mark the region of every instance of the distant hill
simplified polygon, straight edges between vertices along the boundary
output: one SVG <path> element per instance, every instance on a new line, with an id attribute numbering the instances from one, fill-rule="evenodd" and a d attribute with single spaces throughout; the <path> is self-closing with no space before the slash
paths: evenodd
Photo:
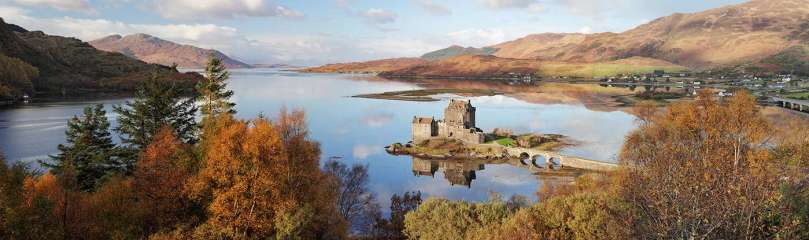
<path id="1" fill-rule="evenodd" d="M 428 61 L 420 58 L 395 58 L 393 59 L 387 59 L 364 62 L 330 64 L 318 67 L 302 69 L 301 72 L 327 73 L 377 73 L 386 71 L 390 71 L 422 64 Z"/>
<path id="2" fill-rule="evenodd" d="M 455 45 L 450 47 L 427 53 L 421 56 L 421 58 L 430 61 L 441 60 L 452 57 L 464 55 L 490 55 L 496 52 L 497 50 L 496 48 L 488 47 L 481 48 L 467 47 L 466 48 L 459 46 Z"/>
<path id="3" fill-rule="evenodd" d="M 566 73 L 581 75 L 599 75 L 603 73 L 649 71 L 663 62 L 679 68 L 686 67 L 693 70 L 730 70 L 734 72 L 780 72 L 809 74 L 807 69 L 809 58 L 809 0 L 753 0 L 742 4 L 731 5 L 696 13 L 683 14 L 679 13 L 658 19 L 621 33 L 598 33 L 592 34 L 570 33 L 550 33 L 534 34 L 510 41 L 478 49 L 455 46 L 426 54 L 422 57 L 432 62 L 400 67 L 390 72 L 426 73 L 441 66 L 458 70 L 459 66 L 488 68 L 489 64 L 464 64 L 457 61 L 460 59 L 473 60 L 504 65 L 524 65 L 533 66 L 538 64 L 526 60 L 542 62 L 544 67 L 543 75 Z M 594 69 L 600 67 L 613 67 L 606 70 L 594 70 L 589 74 L 579 71 L 558 70 L 546 68 L 553 65 L 571 67 L 578 69 Z M 490 55 L 497 57 L 454 58 L 463 55 Z M 473 72 L 488 73 L 489 69 L 468 69 L 459 72 Z M 617 62 L 624 59 L 634 59 L 630 61 Z M 515 61 L 511 64 L 502 62 Z M 364 65 L 372 65 L 373 61 Z"/>
<path id="4" fill-rule="evenodd" d="M 32 88 L 23 90 L 14 89 L 10 92 L 21 92 L 31 95 L 36 93 L 48 95 L 76 96 L 81 93 L 94 92 L 132 92 L 139 83 L 157 73 L 158 78 L 176 82 L 182 86 L 192 87 L 202 77 L 198 74 L 190 73 L 180 73 L 168 67 L 147 63 L 131 58 L 119 53 L 113 53 L 98 50 L 86 43 L 74 38 L 47 35 L 40 31 L 28 31 L 14 25 L 6 24 L 0 17 L 0 54 L 18 60 L 36 68 L 39 74 L 32 81 Z"/>
<path id="5" fill-rule="evenodd" d="M 236 60 L 235 60 L 216 50 L 204 49 L 189 45 L 184 45 L 165 40 L 146 34 L 139 33 L 125 36 L 117 35 L 113 35 L 98 39 L 90 42 L 91 45 L 101 50 L 120 53 L 150 63 L 154 63 L 169 66 L 175 63 L 180 67 L 185 68 L 204 68 L 207 63 L 209 55 L 212 54 L 222 59 L 228 68 L 248 68 L 252 66 Z"/>
<path id="6" fill-rule="evenodd" d="M 300 66 L 293 65 L 289 64 L 277 63 L 275 64 L 252 64 L 251 67 L 258 68 L 289 68 L 287 69 L 296 68 L 300 68 Z"/>

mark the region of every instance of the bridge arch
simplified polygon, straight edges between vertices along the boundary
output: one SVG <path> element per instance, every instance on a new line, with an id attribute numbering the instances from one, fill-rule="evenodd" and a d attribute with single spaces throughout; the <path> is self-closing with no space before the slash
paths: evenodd
<path id="1" fill-rule="evenodd" d="M 545 168 L 546 161 L 546 157 L 540 154 L 539 155 L 535 155 L 531 158 L 531 162 L 533 166 L 540 168 Z"/>
<path id="2" fill-rule="evenodd" d="M 560 156 L 553 156 L 549 158 L 548 159 L 547 163 L 551 169 L 558 169 L 562 167 L 562 157 Z"/>

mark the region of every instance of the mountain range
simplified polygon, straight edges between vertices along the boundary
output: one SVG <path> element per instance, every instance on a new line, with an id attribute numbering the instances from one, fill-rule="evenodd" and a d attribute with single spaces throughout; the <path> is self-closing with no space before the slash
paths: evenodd
<path id="1" fill-rule="evenodd" d="M 245 63 L 235 60 L 216 50 L 199 48 L 194 46 L 179 44 L 146 34 L 140 33 L 125 36 L 117 35 L 113 35 L 88 42 L 96 48 L 102 50 L 112 52 L 118 52 L 123 54 L 146 62 L 170 66 L 174 64 L 183 68 L 204 68 L 211 54 L 222 59 L 225 65 L 229 68 L 247 68 L 252 67 Z"/>
<path id="2" fill-rule="evenodd" d="M 807 71 L 809 59 L 809 0 L 753 0 L 748 2 L 689 14 L 679 13 L 657 19 L 621 33 L 550 33 L 534 34 L 510 41 L 481 48 L 466 48 L 454 46 L 425 54 L 420 58 L 426 62 L 387 70 L 389 75 L 452 75 L 461 70 L 467 75 L 482 75 L 491 74 L 492 67 L 508 65 L 516 67 L 523 72 L 530 72 L 542 75 L 567 74 L 576 75 L 595 65 L 607 65 L 622 71 L 606 71 L 610 73 L 653 71 L 657 65 L 682 67 L 697 71 L 717 69 L 757 69 L 761 71 L 784 72 Z M 357 67 L 373 68 L 373 65 L 352 63 L 344 65 L 330 65 L 338 71 L 363 71 Z M 442 73 L 441 68 L 452 69 Z M 479 64 L 464 63 L 471 60 Z M 551 72 L 542 72 L 551 68 Z M 542 68 L 547 65 L 557 66 Z"/>
<path id="3" fill-rule="evenodd" d="M 23 79 L 28 83 L 22 84 L 10 84 L 10 80 L 19 81 L 21 79 L 0 79 L 0 88 L 10 88 L 6 92 L 15 94 L 5 98 L 18 98 L 23 95 L 74 96 L 85 93 L 94 92 L 132 92 L 140 82 L 154 76 L 161 80 L 172 81 L 182 87 L 193 87 L 196 82 L 203 78 L 200 74 L 192 73 L 181 73 L 169 67 L 155 64 L 151 64 L 116 53 L 98 50 L 89 44 L 78 39 L 65 37 L 48 35 L 40 31 L 30 31 L 15 25 L 6 23 L 0 17 L 0 57 L 12 60 L 6 61 L 5 69 L 0 69 L 0 73 L 11 73 L 16 68 L 31 69 L 38 73 L 30 79 Z M 22 89 L 18 86 L 27 86 Z"/>

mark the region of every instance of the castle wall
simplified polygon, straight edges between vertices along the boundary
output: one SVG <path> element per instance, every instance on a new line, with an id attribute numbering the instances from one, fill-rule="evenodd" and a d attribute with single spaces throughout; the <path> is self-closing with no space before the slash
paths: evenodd
<path id="1" fill-rule="evenodd" d="M 427 140 L 435 136 L 436 130 L 437 127 L 433 124 L 427 123 L 413 123 L 412 128 L 412 133 L 413 141 L 416 143 Z"/>
<path id="2" fill-rule="evenodd" d="M 462 126 L 456 126 L 450 125 L 445 122 L 438 122 L 438 133 L 437 137 L 444 138 L 453 139 L 457 139 L 466 142 L 479 144 L 484 143 L 485 138 L 484 133 L 478 132 L 474 129 L 465 128 Z"/>

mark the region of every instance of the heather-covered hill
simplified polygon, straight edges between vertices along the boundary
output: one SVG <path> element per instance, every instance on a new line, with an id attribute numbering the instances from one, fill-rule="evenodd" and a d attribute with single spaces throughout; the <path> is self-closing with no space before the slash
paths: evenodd
<path id="1" fill-rule="evenodd" d="M 427 62 L 426 60 L 419 58 L 395 58 L 393 59 L 386 59 L 363 62 L 329 64 L 319 67 L 309 68 L 301 70 L 302 72 L 323 73 L 376 73 L 401 69 L 422 64 Z"/>
<path id="2" fill-rule="evenodd" d="M 125 36 L 113 35 L 89 42 L 93 46 L 98 49 L 111 52 L 118 52 L 123 54 L 146 62 L 170 66 L 176 63 L 179 67 L 188 68 L 202 68 L 206 66 L 208 59 L 211 54 L 222 59 L 225 64 L 228 68 L 250 68 L 248 64 L 235 60 L 216 50 L 208 49 L 204 49 L 189 45 L 184 45 L 165 40 L 149 35 L 140 33 Z"/>
<path id="3" fill-rule="evenodd" d="M 459 74 L 466 76 L 473 74 L 491 74 L 499 72 L 524 72 L 528 69 L 537 69 L 537 73 L 549 76 L 554 76 L 570 74 L 574 76 L 600 76 L 604 74 L 650 72 L 657 69 L 672 70 L 681 70 L 685 67 L 695 70 L 730 70 L 737 73 L 766 72 L 794 73 L 808 75 L 807 64 L 809 60 L 809 0 L 753 0 L 745 3 L 727 6 L 696 13 L 678 14 L 663 17 L 621 33 L 599 33 L 591 34 L 569 33 L 550 33 L 534 34 L 518 39 L 482 48 L 464 48 L 455 46 L 426 54 L 422 57 L 433 61 L 419 64 L 386 65 L 377 69 L 387 69 L 384 75 Z M 371 61 L 366 63 L 337 64 L 321 69 L 325 71 L 359 65 L 371 69 L 385 61 Z M 464 55 L 492 55 L 485 57 L 460 57 Z M 460 64 L 459 60 L 468 60 L 472 62 Z"/>
<path id="4" fill-rule="evenodd" d="M 540 34 L 493 46 L 499 50 L 493 55 L 506 58 L 524 58 L 574 62 L 599 62 L 636 56 L 660 59 L 681 65 L 696 68 L 710 68 L 758 61 L 777 54 L 792 46 L 809 44 L 809 0 L 754 0 L 743 4 L 732 5 L 691 14 L 676 14 L 658 19 L 621 33 L 573 34 Z"/>
<path id="5" fill-rule="evenodd" d="M 179 84 L 190 87 L 202 77 L 198 74 L 184 74 L 168 67 L 147 63 L 131 58 L 119 53 L 114 53 L 98 50 L 86 43 L 74 38 L 47 35 L 40 31 L 24 31 L 19 27 L 7 24 L 0 18 L 0 54 L 16 59 L 36 68 L 39 74 L 31 80 L 33 86 L 31 90 L 22 90 L 26 94 L 33 95 L 37 93 L 49 95 L 75 96 L 79 93 L 94 92 L 129 92 L 135 89 L 138 83 L 156 74 L 161 79 L 175 81 Z"/>
<path id="6" fill-rule="evenodd" d="M 467 47 L 463 47 L 455 45 L 447 48 L 442 49 L 427 53 L 421 56 L 421 58 L 430 61 L 441 60 L 452 57 L 464 55 L 490 55 L 497 51 L 497 48 L 487 47 L 481 48 Z"/>

